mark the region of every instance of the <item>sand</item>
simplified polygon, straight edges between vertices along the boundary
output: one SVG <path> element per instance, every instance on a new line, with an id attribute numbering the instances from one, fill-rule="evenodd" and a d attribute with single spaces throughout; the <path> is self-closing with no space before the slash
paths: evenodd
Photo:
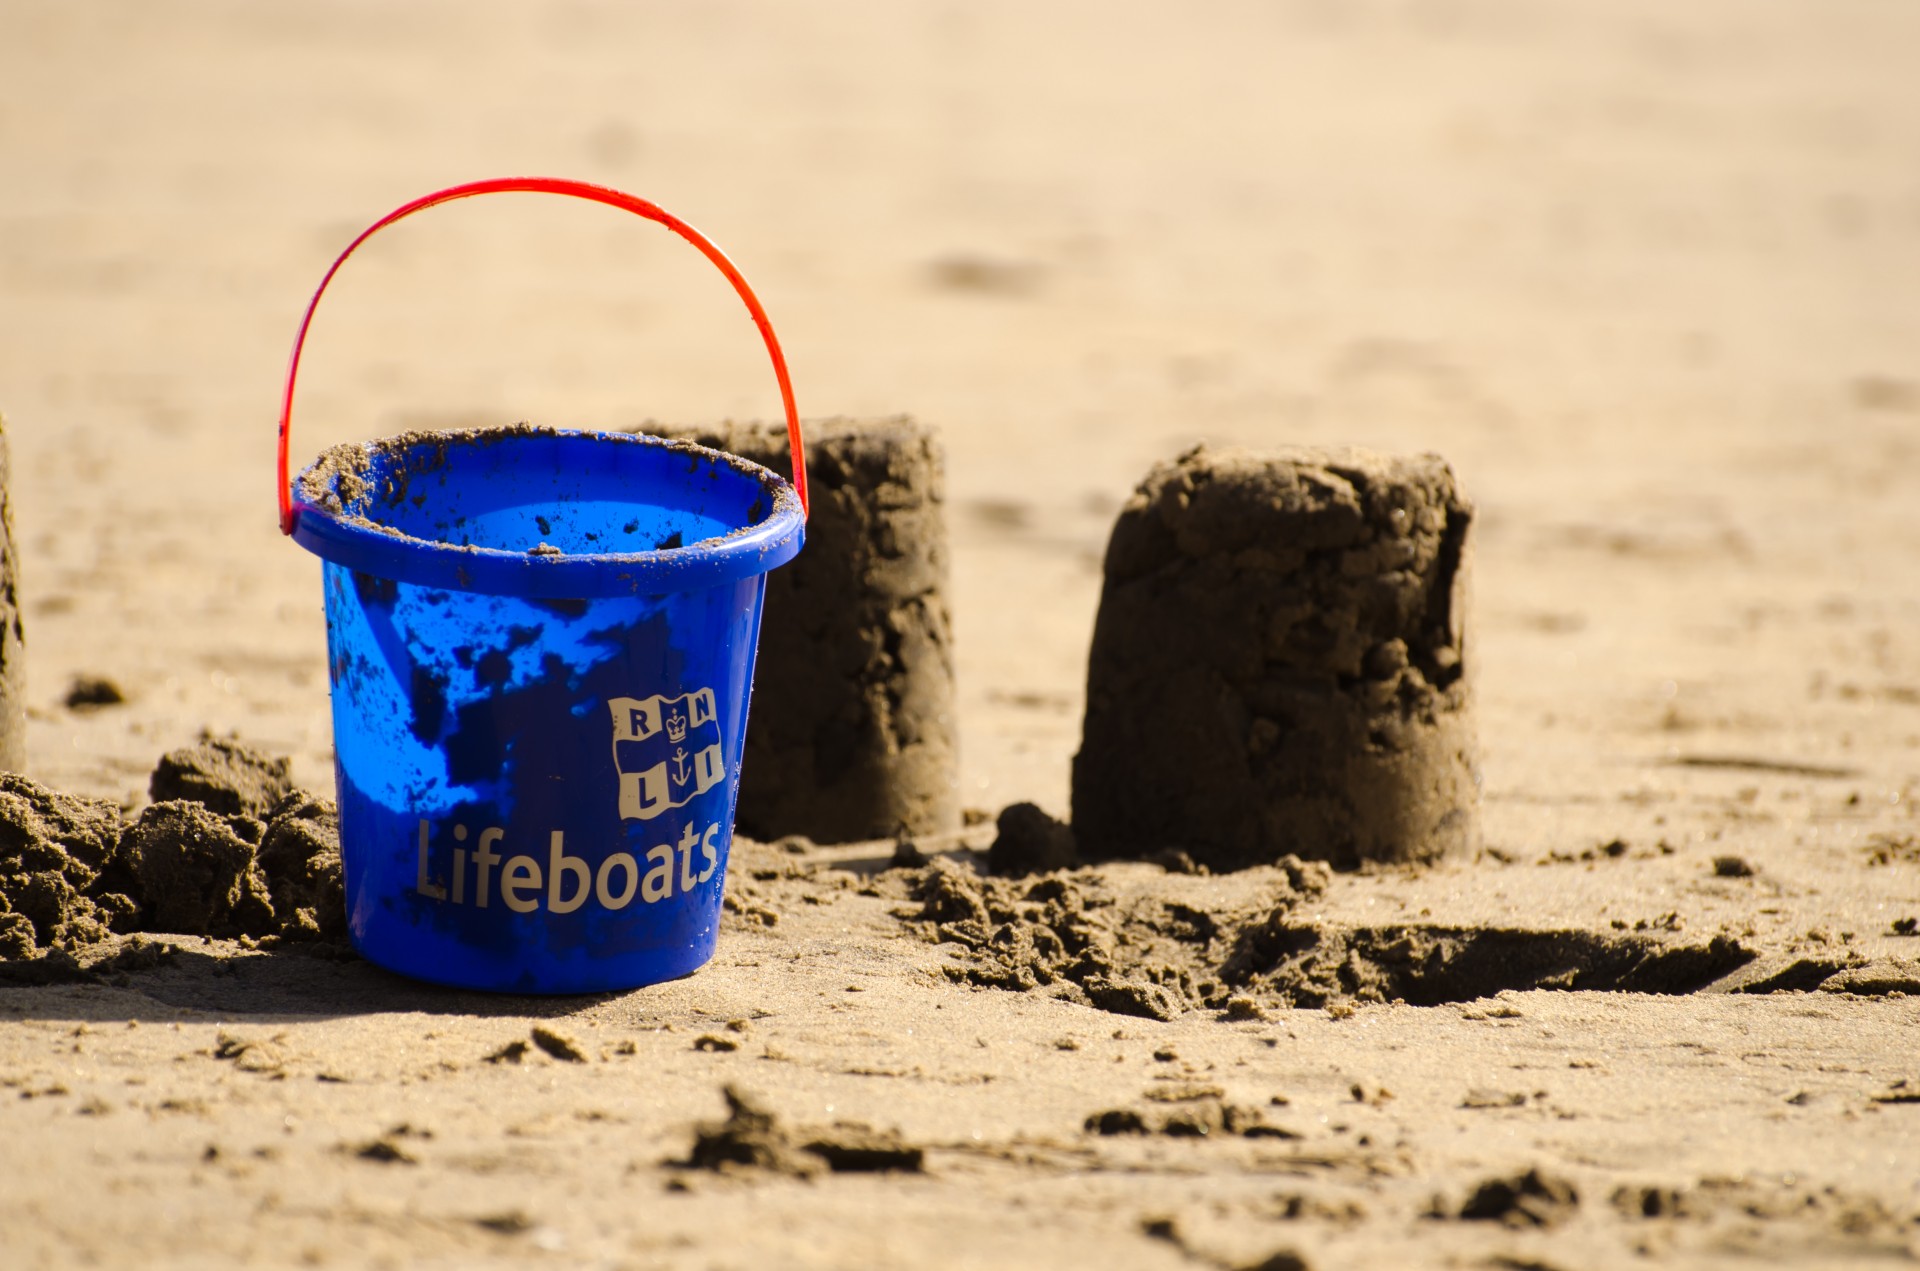
<path id="1" fill-rule="evenodd" d="M 808 416 L 914 416 L 945 447 L 961 788 L 968 829 L 913 843 L 738 845 L 718 956 L 693 978 L 629 994 L 545 1001 L 451 992 L 394 979 L 322 940 L 116 934 L 45 982 L 0 985 L 0 1238 L 21 1265 L 1495 1267 L 1881 1266 L 1920 1256 L 1920 374 L 1920 185 L 1920 16 L 1867 1 L 1207 5 L 459 5 L 77 6 L 23 0 L 3 23 L 0 363 L 27 662 L 28 778 L 137 817 L 156 758 L 211 731 L 291 759 L 287 780 L 324 797 L 332 785 L 319 567 L 275 530 L 271 427 L 299 311 L 332 257 L 373 217 L 440 184 L 517 171 L 582 175 L 654 198 L 720 242 L 769 306 Z M 1000 810 L 1023 801 L 1065 818 L 1104 550 L 1118 512 L 1147 471 L 1198 443 L 1442 454 L 1476 508 L 1473 623 L 1482 847 L 1429 869 L 1201 871 L 1177 855 L 1008 878 L 982 873 Z M 382 235 L 341 272 L 316 320 L 294 416 L 296 465 L 334 444 L 418 428 L 776 418 L 779 405 L 758 337 L 723 280 L 673 236 L 605 208 L 511 195 L 438 208 Z M 949 873 L 980 902 L 927 912 Z M 732 1140 L 794 1168 L 731 1167 Z"/>

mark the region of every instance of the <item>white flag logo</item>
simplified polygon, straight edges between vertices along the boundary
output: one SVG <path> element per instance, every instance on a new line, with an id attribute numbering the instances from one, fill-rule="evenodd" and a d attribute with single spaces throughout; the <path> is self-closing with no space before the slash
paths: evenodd
<path id="1" fill-rule="evenodd" d="M 611 698 L 614 761 L 620 782 L 619 808 L 622 819 L 649 820 L 670 809 L 680 807 L 720 783 L 725 771 L 714 692 L 704 688 L 677 697 Z"/>

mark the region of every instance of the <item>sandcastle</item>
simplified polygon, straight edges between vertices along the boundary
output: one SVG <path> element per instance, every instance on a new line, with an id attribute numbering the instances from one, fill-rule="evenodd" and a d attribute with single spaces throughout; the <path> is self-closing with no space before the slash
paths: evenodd
<path id="1" fill-rule="evenodd" d="M 1153 470 L 1120 513 L 1106 554 L 1104 589 L 1090 653 L 1083 741 L 1073 766 L 1073 821 L 1083 856 L 1141 855 L 1176 847 L 1215 870 L 1267 863 L 1289 853 L 1348 869 L 1367 862 L 1417 863 L 1464 851 L 1474 842 L 1477 794 L 1466 620 L 1471 510 L 1440 456 L 1389 457 L 1356 450 L 1250 452 L 1199 448 Z"/>
<path id="2" fill-rule="evenodd" d="M 790 566 L 770 574 L 736 820 L 744 832 L 765 839 L 797 834 L 827 843 L 941 832 L 957 828 L 957 733 L 944 497 L 944 456 L 933 430 L 906 417 L 875 420 L 828 419 L 808 424 L 808 466 L 813 498 L 806 550 Z M 770 424 L 671 429 L 673 435 L 723 449 L 789 475 L 785 432 Z"/>

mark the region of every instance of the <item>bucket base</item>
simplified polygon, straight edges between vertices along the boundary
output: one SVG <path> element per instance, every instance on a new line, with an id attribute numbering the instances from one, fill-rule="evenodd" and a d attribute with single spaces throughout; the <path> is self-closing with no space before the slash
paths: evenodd
<path id="1" fill-rule="evenodd" d="M 424 963 L 409 951 L 380 948 L 382 941 L 351 937 L 352 948 L 366 961 L 408 979 L 450 987 L 508 995 L 546 996 L 627 992 L 686 978 L 708 963 L 716 950 L 712 941 L 705 948 L 674 951 L 646 960 L 602 960 L 573 977 L 556 976 L 549 968 L 528 968 L 516 982 L 451 962 Z"/>

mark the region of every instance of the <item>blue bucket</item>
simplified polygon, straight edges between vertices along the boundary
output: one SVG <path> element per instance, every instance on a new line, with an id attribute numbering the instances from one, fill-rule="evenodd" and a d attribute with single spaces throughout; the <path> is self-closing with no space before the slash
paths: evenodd
<path id="1" fill-rule="evenodd" d="M 626 989 L 683 976 L 709 961 L 715 949 L 766 574 L 799 553 L 806 525 L 803 468 L 794 485 L 734 455 L 660 438 L 516 426 L 460 433 L 420 433 L 333 448 L 291 483 L 285 479 L 286 434 L 298 358 L 323 282 L 297 339 L 281 418 L 282 525 L 299 544 L 322 557 L 347 924 L 356 950 L 373 962 L 409 976 L 464 987 L 538 994 Z M 516 180 L 457 187 L 401 208 L 357 238 L 333 268 L 375 229 L 438 201 L 503 189 L 567 193 L 641 211 L 719 255 L 688 228 L 630 196 L 569 182 Z M 772 350 L 798 459 L 798 425 L 783 360 L 757 300 L 727 265 Z"/>

